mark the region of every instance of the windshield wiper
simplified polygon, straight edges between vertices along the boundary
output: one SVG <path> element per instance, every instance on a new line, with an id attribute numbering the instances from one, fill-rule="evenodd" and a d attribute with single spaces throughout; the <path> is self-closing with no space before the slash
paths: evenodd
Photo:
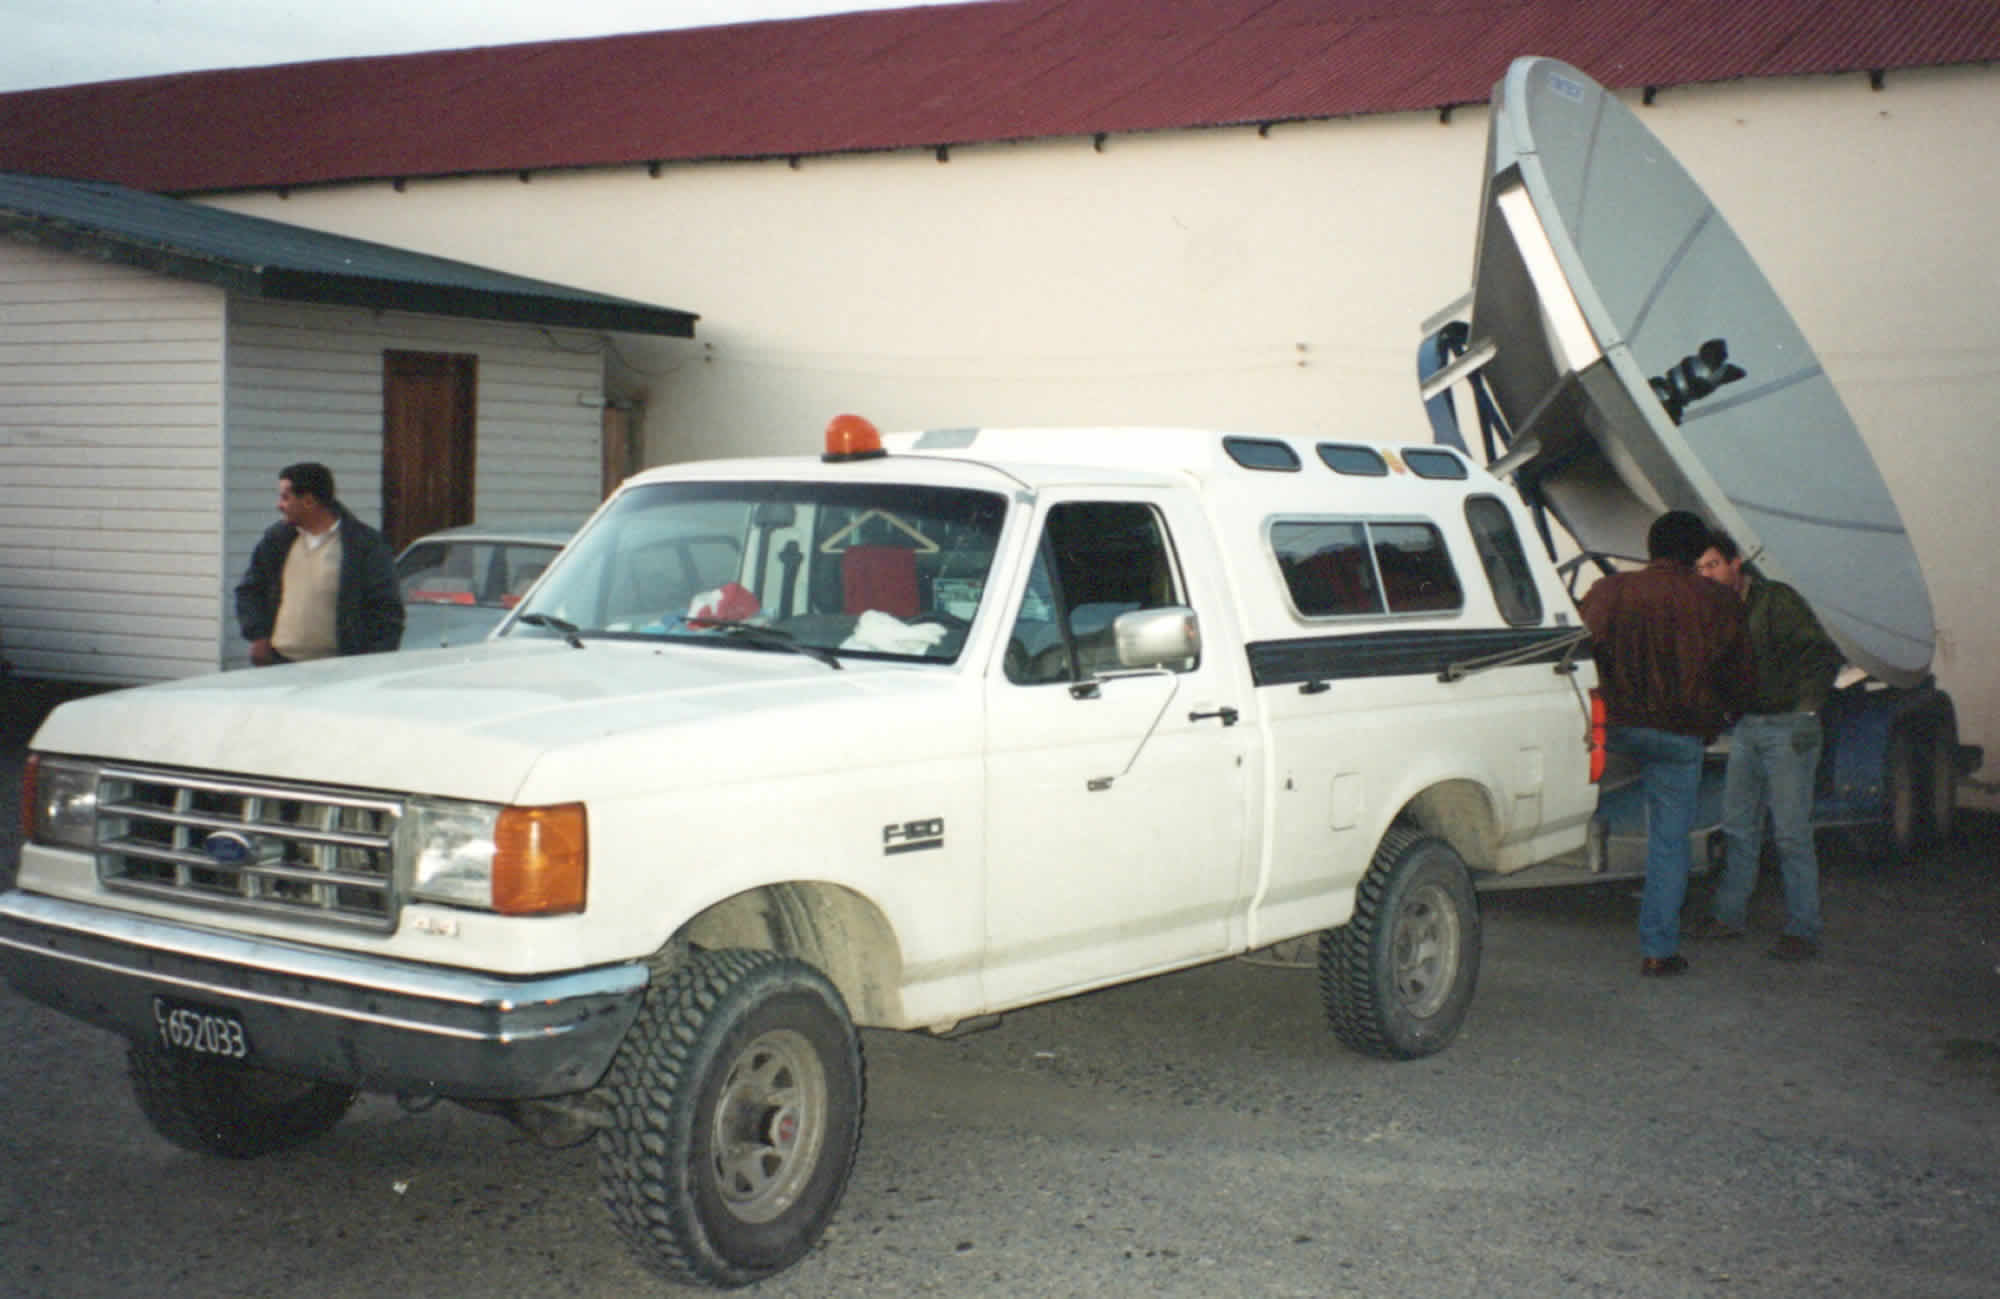
<path id="1" fill-rule="evenodd" d="M 740 620 L 705 618 L 684 618 L 685 625 L 696 630 L 712 629 L 755 645 L 782 649 L 812 658 L 835 670 L 843 670 L 843 665 L 834 653 L 822 647 L 799 642 L 792 634 L 781 629 Z"/>
<path id="2" fill-rule="evenodd" d="M 533 612 L 518 616 L 517 621 L 529 625 L 548 628 L 561 634 L 570 646 L 577 649 L 584 649 L 584 643 L 579 634 L 580 630 L 575 624 L 557 616 L 543 613 Z"/>

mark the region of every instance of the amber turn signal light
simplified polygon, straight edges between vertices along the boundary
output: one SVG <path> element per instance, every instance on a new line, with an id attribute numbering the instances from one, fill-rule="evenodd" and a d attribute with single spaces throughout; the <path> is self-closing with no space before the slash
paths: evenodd
<path id="1" fill-rule="evenodd" d="M 542 807 L 505 807 L 500 812 L 494 834 L 495 851 L 492 866 L 492 905 L 498 913 L 512 915 L 549 915 L 582 912 L 586 901 L 588 848 L 586 809 L 581 802 Z"/>

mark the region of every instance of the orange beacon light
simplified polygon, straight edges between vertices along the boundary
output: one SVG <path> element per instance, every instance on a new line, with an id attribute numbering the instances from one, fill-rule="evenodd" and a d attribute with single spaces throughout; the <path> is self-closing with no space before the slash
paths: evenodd
<path id="1" fill-rule="evenodd" d="M 868 420 L 855 414 L 838 414 L 826 426 L 824 451 L 821 459 L 826 462 L 842 462 L 885 456 L 886 452 L 882 445 L 880 431 Z"/>

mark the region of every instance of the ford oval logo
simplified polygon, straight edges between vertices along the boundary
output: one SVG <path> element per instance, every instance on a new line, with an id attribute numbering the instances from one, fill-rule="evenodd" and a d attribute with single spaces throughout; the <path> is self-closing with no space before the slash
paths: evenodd
<path id="1" fill-rule="evenodd" d="M 206 836 L 202 843 L 203 849 L 212 860 L 222 865 L 240 865 L 254 859 L 255 851 L 249 839 L 240 833 L 229 831 L 216 831 Z"/>

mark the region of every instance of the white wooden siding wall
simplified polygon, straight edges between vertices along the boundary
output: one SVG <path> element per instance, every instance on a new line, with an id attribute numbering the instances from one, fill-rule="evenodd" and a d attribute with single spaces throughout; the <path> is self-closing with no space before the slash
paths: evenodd
<path id="1" fill-rule="evenodd" d="M 230 322 L 226 559 L 223 595 L 231 612 L 219 647 L 225 665 L 246 662 L 245 648 L 233 620 L 233 590 L 261 533 L 275 520 L 276 475 L 287 464 L 314 459 L 330 466 L 342 502 L 369 526 L 381 525 L 383 354 L 391 349 L 477 356 L 475 517 L 483 522 L 530 514 L 587 512 L 600 500 L 602 343 L 589 333 L 340 308 L 323 308 L 232 299 Z"/>
<path id="2" fill-rule="evenodd" d="M 213 669 L 218 620 L 220 441 L 225 299 L 220 290 L 10 242 L 0 242 L 0 633 L 7 659 L 22 675 L 110 683 L 166 679 Z"/>

